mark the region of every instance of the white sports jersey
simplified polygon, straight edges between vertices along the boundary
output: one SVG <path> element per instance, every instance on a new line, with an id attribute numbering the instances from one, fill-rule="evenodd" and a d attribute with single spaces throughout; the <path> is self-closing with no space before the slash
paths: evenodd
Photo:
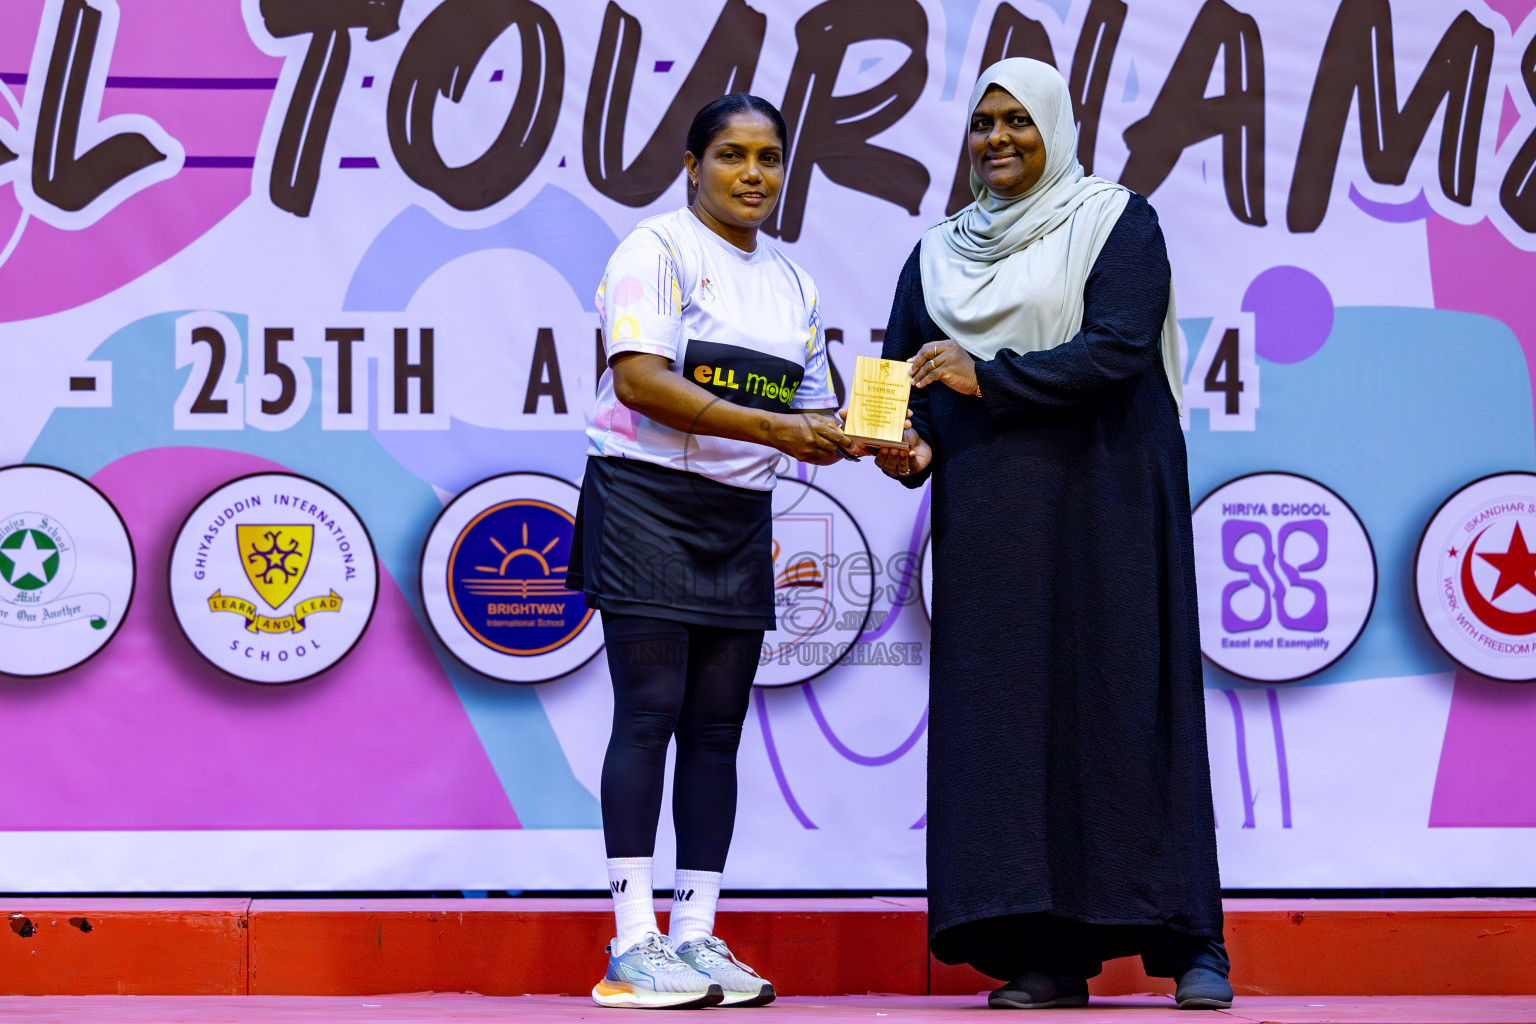
<path id="1" fill-rule="evenodd" d="M 815 287 L 810 277 L 760 234 L 754 252 L 743 252 L 709 229 L 687 208 L 643 220 L 611 256 L 596 298 L 608 359 L 628 351 L 666 356 L 672 369 L 712 394 L 736 404 L 771 411 L 832 408 L 836 403 Z M 749 489 L 770 490 L 784 456 L 766 445 L 679 432 L 624 406 L 616 398 L 610 368 L 601 377 L 595 411 L 588 428 L 589 454 L 633 459 L 700 474 L 720 482 Z"/>

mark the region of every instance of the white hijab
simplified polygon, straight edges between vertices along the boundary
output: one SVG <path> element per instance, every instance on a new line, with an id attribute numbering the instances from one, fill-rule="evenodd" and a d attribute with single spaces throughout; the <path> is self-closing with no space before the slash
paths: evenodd
<path id="1" fill-rule="evenodd" d="M 1044 138 L 1047 164 L 1039 181 L 1024 195 L 1008 199 L 990 194 L 973 170 L 970 181 L 977 201 L 927 230 L 921 239 L 920 268 L 927 308 L 937 325 L 978 360 L 993 359 L 1002 348 L 1019 353 L 1051 349 L 1070 340 L 1081 330 L 1087 276 L 1128 201 L 1130 193 L 1123 186 L 1084 174 L 1076 155 L 1078 134 L 1066 81 L 1050 64 L 1027 58 L 1010 58 L 991 65 L 982 75 L 971 94 L 968 110 L 973 112 L 989 87 L 1002 87 L 1028 110 Z M 1170 279 L 1168 307 L 1161 334 L 1162 360 L 1176 406 L 1183 408 L 1177 325 Z"/>

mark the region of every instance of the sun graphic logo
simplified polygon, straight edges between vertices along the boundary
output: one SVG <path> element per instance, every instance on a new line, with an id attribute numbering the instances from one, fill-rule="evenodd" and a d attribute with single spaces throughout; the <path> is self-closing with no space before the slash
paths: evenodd
<path id="1" fill-rule="evenodd" d="M 539 682 L 562 675 L 585 663 L 601 645 L 601 632 L 588 627 L 594 615 L 581 594 L 564 586 L 574 539 L 574 508 L 579 492 L 571 483 L 538 474 L 521 473 L 491 478 L 472 487 L 443 510 L 423 550 L 421 586 L 429 623 L 450 652 L 471 668 L 506 682 Z"/>
<path id="2" fill-rule="evenodd" d="M 1426 527 L 1418 553 L 1416 579 L 1420 609 L 1427 627 L 1445 652 L 1465 668 L 1504 681 L 1536 681 L 1536 552 L 1531 551 L 1531 540 L 1536 538 L 1536 473 L 1507 473 L 1477 480 L 1449 498 Z"/>
<path id="3" fill-rule="evenodd" d="M 584 626 L 591 615 L 580 594 L 569 591 L 564 583 L 575 517 L 548 502 L 525 499 L 503 502 L 483 511 L 461 530 L 448 561 L 449 591 L 457 620 L 477 641 L 498 652 L 518 656 L 533 656 L 550 652 L 569 642 Z"/>
<path id="4" fill-rule="evenodd" d="M 74 667 L 91 657 L 116 633 L 131 598 L 134 572 L 133 548 L 121 519 L 106 498 L 86 481 L 51 467 L 25 465 L 0 469 L 0 500 L 13 507 L 0 507 L 0 673 L 25 676 L 48 675 Z"/>

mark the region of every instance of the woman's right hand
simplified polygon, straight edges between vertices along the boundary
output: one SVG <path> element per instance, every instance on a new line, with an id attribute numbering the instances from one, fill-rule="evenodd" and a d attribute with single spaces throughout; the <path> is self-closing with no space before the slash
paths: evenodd
<path id="1" fill-rule="evenodd" d="M 876 465 L 888 476 L 898 479 L 920 473 L 929 467 L 933 458 L 933 452 L 929 444 L 913 430 L 909 428 L 904 431 L 903 439 L 911 446 L 909 450 L 893 448 L 881 448 L 876 455 Z"/>
<path id="2" fill-rule="evenodd" d="M 830 416 L 813 412 L 792 412 L 777 415 L 772 430 L 773 446 L 798 461 L 819 465 L 829 465 L 842 459 L 841 449 L 850 447 L 851 443 L 839 426 L 838 422 Z"/>

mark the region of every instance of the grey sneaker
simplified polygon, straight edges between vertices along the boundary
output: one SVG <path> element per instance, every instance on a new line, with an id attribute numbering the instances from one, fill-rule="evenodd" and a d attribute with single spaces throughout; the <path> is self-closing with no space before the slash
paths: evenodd
<path id="1" fill-rule="evenodd" d="M 667 939 L 655 932 L 647 932 L 643 939 L 621 954 L 615 953 L 616 939 L 607 947 L 609 961 L 606 976 L 592 989 L 592 998 L 599 1006 L 638 1008 L 695 1008 L 717 1005 L 724 998 L 721 985 L 683 961 L 672 949 Z"/>
<path id="2" fill-rule="evenodd" d="M 723 940 L 711 935 L 698 940 L 688 941 L 677 947 L 676 953 L 679 958 L 720 985 L 724 992 L 720 1007 L 741 1007 L 766 1005 L 775 999 L 774 987 L 752 969 L 735 958 Z"/>

